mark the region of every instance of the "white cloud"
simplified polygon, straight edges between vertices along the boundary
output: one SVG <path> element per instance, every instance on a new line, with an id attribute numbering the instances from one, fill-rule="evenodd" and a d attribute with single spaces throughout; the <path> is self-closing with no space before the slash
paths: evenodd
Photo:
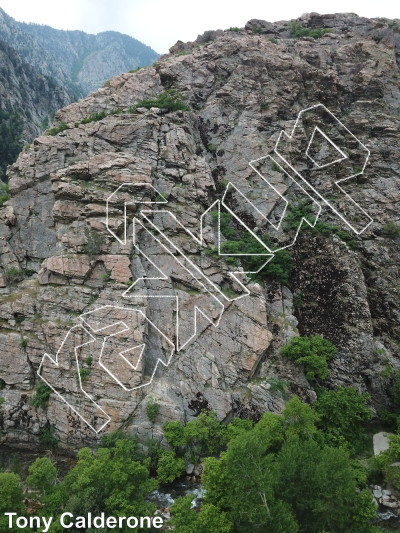
<path id="1" fill-rule="evenodd" d="M 62 29 L 78 29 L 93 33 L 110 30 L 119 31 L 130 35 L 153 47 L 157 52 L 164 53 L 178 40 L 194 40 L 197 35 L 209 29 L 227 28 L 231 26 L 243 26 L 250 18 L 258 18 L 272 21 L 296 18 L 306 12 L 334 13 L 339 12 L 354 12 L 360 15 L 372 17 L 379 16 L 393 18 L 398 16 L 398 5 L 391 0 L 385 0 L 375 3 L 358 0 L 326 0 L 322 3 L 318 0 L 275 2 L 264 0 L 245 0 L 241 3 L 227 0 L 203 0 L 199 3 L 182 0 L 68 0 L 68 2 L 57 2 L 53 0 L 0 0 L 0 6 L 11 16 L 18 20 L 46 24 Z"/>

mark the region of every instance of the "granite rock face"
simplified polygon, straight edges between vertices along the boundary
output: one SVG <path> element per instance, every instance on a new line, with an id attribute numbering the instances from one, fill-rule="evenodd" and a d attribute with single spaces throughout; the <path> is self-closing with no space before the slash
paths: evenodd
<path id="1" fill-rule="evenodd" d="M 97 431 L 110 417 L 109 430 L 121 426 L 138 435 L 158 434 L 160 425 L 171 419 L 188 419 L 207 407 L 227 421 L 234 415 L 257 419 L 264 410 L 280 412 L 290 392 L 312 401 L 316 395 L 301 368 L 280 357 L 279 349 L 291 336 L 321 334 L 337 345 L 338 353 L 330 362 L 328 386 L 353 385 L 372 394 L 372 405 L 377 409 L 388 403 L 389 381 L 380 374 L 386 366 L 400 367 L 399 206 L 400 22 L 351 16 L 308 14 L 298 21 L 306 28 L 331 28 L 321 39 L 291 37 L 291 22 L 250 21 L 243 30 L 208 32 L 194 43 L 179 43 L 153 67 L 114 77 L 106 87 L 57 112 L 55 127 L 63 121 L 69 128 L 53 136 L 41 136 L 8 170 L 11 198 L 0 210 L 1 282 L 0 310 L 2 355 L 0 365 L 4 402 L 0 416 L 4 440 L 31 444 L 49 424 L 64 443 L 74 446 L 97 439 L 95 432 L 60 397 L 86 416 Z M 269 155 L 281 130 L 290 133 L 299 112 L 321 102 L 371 151 L 366 169 L 346 184 L 346 191 L 374 221 L 358 236 L 326 206 L 319 217 L 326 224 L 321 231 L 301 231 L 293 248 L 293 271 L 286 286 L 268 277 L 261 283 L 241 275 L 250 293 L 246 296 L 229 272 L 243 268 L 215 254 L 218 236 L 215 211 L 203 218 L 203 242 L 199 244 L 201 215 L 222 199 L 230 181 L 256 201 L 260 198 L 250 161 Z M 159 108 L 131 107 L 170 88 L 181 92 L 188 109 L 169 112 Z M 49 355 L 43 370 L 60 395 L 53 393 L 46 409 L 32 407 L 30 400 L 35 393 L 36 375 L 45 353 Z M 229 193 L 224 198 L 250 229 L 260 233 L 263 228 L 242 197 Z M 297 194 L 293 180 L 273 166 L 268 178 L 287 198 Z M 146 406 L 151 400 L 161 406 L 154 426 L 147 418 Z M 196 335 L 192 338 L 195 305 L 205 312 L 198 318 Z M 206 279 L 191 275 L 185 261 L 197 266 Z M 80 121 L 103 110 L 107 116 L 85 124 Z M 131 366 L 118 353 L 130 349 Z M 177 319 L 180 325 L 180 346 L 174 336 Z M 131 241 L 134 217 L 138 248 Z M 129 184 L 127 192 L 112 196 L 123 184 Z M 129 226 L 124 240 L 124 204 Z M 265 200 L 273 213 L 273 195 Z M 73 332 L 54 359 L 72 327 Z M 128 326 L 125 332 L 118 328 L 122 321 Z"/>

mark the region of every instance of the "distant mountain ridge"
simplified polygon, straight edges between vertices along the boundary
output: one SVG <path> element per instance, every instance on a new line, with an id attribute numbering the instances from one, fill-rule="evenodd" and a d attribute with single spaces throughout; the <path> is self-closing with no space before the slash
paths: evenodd
<path id="1" fill-rule="evenodd" d="M 77 97 L 82 97 L 97 89 L 107 80 L 116 75 L 141 66 L 147 66 L 156 60 L 159 56 L 154 50 L 137 40 L 127 35 L 112 31 L 103 32 L 96 35 L 88 34 L 82 31 L 72 31 L 58 30 L 45 25 L 17 22 L 0 8 L 0 38 L 17 51 L 25 61 L 46 76 L 52 77 L 58 84 L 66 88 Z"/>
<path id="2" fill-rule="evenodd" d="M 118 74 L 153 63 L 159 56 L 154 50 L 129 36 L 112 31 L 91 35 L 81 31 L 69 31 L 57 30 L 47 26 L 17 22 L 0 8 L 0 180 L 4 178 L 6 166 L 13 162 L 24 144 L 28 144 L 53 122 L 54 112 L 102 86 L 105 81 Z"/>
<path id="3" fill-rule="evenodd" d="M 73 99 L 72 93 L 61 86 L 53 79 L 44 75 L 36 70 L 23 59 L 20 54 L 0 39 L 0 180 L 4 179 L 6 167 L 15 160 L 23 145 L 28 143 L 47 127 L 52 120 L 54 112 L 59 108 L 69 104 Z"/>

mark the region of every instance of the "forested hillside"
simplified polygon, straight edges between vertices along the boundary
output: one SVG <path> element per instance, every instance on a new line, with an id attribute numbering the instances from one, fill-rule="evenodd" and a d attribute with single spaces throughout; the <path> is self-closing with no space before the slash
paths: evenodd
<path id="1" fill-rule="evenodd" d="M 30 65 L 13 49 L 0 39 L 0 179 L 4 179 L 6 166 L 14 161 L 24 145 L 29 143 L 52 122 L 54 113 L 60 106 L 64 106 L 71 102 L 72 96 L 66 89 L 58 85 L 53 79 L 46 76 L 36 70 Z"/>
<path id="2" fill-rule="evenodd" d="M 68 31 L 58 30 L 45 25 L 21 23 L 16 21 L 10 17 L 0 8 L 0 37 L 19 53 L 27 63 L 43 74 L 50 77 L 77 97 L 81 97 L 99 88 L 107 80 L 113 76 L 141 66 L 147 66 L 156 60 L 158 55 L 154 50 L 137 40 L 129 36 L 117 32 L 109 31 L 93 35 L 80 31 Z"/>
<path id="3" fill-rule="evenodd" d="M 149 47 L 129 36 L 110 31 L 95 35 L 90 35 L 80 31 L 64 31 L 36 24 L 20 23 L 11 18 L 0 8 L 0 179 L 4 180 L 6 166 L 14 161 L 21 149 L 47 128 L 53 120 L 55 111 L 99 88 L 107 80 L 113 76 L 141 66 L 147 66 L 157 59 L 158 54 Z"/>

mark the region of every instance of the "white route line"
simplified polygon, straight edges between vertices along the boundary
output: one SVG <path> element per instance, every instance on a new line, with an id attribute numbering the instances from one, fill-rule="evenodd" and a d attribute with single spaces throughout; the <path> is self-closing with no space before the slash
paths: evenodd
<path id="1" fill-rule="evenodd" d="M 269 159 L 277 165 L 303 192 L 318 208 L 318 212 L 314 215 L 314 221 L 309 221 L 304 215 L 301 219 L 292 242 L 285 246 L 274 249 L 274 253 L 289 247 L 292 247 L 296 241 L 304 220 L 310 227 L 315 227 L 322 210 L 321 205 L 296 181 L 292 177 L 278 162 L 269 155 L 250 161 L 249 163 L 250 167 L 260 176 L 263 181 L 276 192 L 285 203 L 285 206 L 281 217 L 277 225 L 273 224 L 267 217 L 263 216 L 273 227 L 277 232 L 280 228 L 285 218 L 289 203 L 289 202 L 279 191 L 273 184 L 258 171 L 255 165 L 258 162 L 262 160 Z M 242 196 L 255 207 L 246 196 L 237 189 Z M 258 212 L 260 212 L 256 207 Z"/>
<path id="2" fill-rule="evenodd" d="M 317 126 L 316 126 L 310 138 L 306 152 L 307 157 L 318 167 L 321 169 L 329 166 L 348 158 L 348 157 L 329 137 Z M 312 157 L 309 153 L 310 148 L 314 139 L 316 132 L 319 132 L 327 141 L 331 145 L 341 154 L 341 157 L 335 160 L 325 164 L 321 165 L 316 161 Z"/>
<path id="3" fill-rule="evenodd" d="M 106 202 L 106 225 L 107 229 L 116 240 L 121 244 L 126 246 L 127 240 L 127 205 L 132 205 L 141 203 L 144 204 L 164 204 L 168 202 L 163 195 L 154 187 L 148 183 L 127 183 L 129 182 L 121 184 L 107 199 Z M 147 201 L 133 200 L 128 202 L 124 202 L 124 236 L 122 240 L 116 234 L 110 227 L 109 220 L 109 216 L 110 204 L 113 198 L 122 188 L 126 188 L 129 187 L 145 187 L 152 190 L 161 200 L 154 200 Z"/>
<path id="4" fill-rule="evenodd" d="M 317 104 L 301 111 L 298 115 L 294 126 L 291 135 L 286 134 L 286 132 L 282 130 L 276 143 L 274 151 L 292 170 L 321 200 L 332 209 L 333 212 L 358 235 L 359 235 L 365 231 L 373 221 L 373 220 L 365 210 L 358 204 L 354 200 L 339 184 L 340 183 L 358 175 L 363 174 L 370 156 L 370 151 L 337 117 L 322 104 Z M 348 200 L 354 204 L 369 220 L 367 225 L 359 231 L 341 214 L 339 210 L 335 207 L 310 184 L 285 158 L 279 151 L 279 144 L 285 136 L 288 141 L 294 140 L 299 123 L 303 114 L 317 108 L 324 109 L 352 138 L 356 140 L 359 144 L 367 153 L 364 163 L 361 170 L 344 178 L 338 180 L 334 182 L 335 184 Z M 336 145 L 328 138 L 328 139 L 336 148 Z"/>
<path id="5" fill-rule="evenodd" d="M 79 360 L 77 350 L 83 346 L 90 344 L 96 341 L 95 337 L 85 328 L 80 324 L 74 326 L 69 330 L 57 352 L 55 359 L 50 355 L 46 353 L 44 354 L 37 373 L 42 380 L 51 388 L 53 392 L 63 400 L 73 412 L 74 412 L 96 433 L 100 432 L 111 420 L 111 418 L 93 399 L 83 388 L 81 376 L 79 372 Z M 45 363 L 48 358 L 51 364 L 59 368 L 59 355 L 63 348 L 66 341 L 67 341 L 68 337 L 73 330 L 82 330 L 92 339 L 74 347 L 75 356 L 75 360 L 77 368 L 77 374 L 79 382 L 79 387 L 82 392 L 99 411 L 103 414 L 106 421 L 100 428 L 96 429 L 78 410 L 78 409 L 68 402 L 53 386 L 50 382 L 41 375 Z"/>
<path id="6" fill-rule="evenodd" d="M 220 252 L 220 239 L 221 235 L 220 222 L 220 207 L 221 203 L 218 199 L 205 211 L 201 217 L 200 232 L 200 238 L 195 237 L 176 217 L 172 212 L 165 210 L 160 210 L 155 212 L 151 211 L 142 211 L 140 212 L 147 224 L 157 231 L 171 246 L 175 250 L 187 261 L 196 273 L 204 280 L 203 282 L 211 285 L 216 292 L 225 300 L 230 302 L 238 300 L 250 294 L 249 289 L 239 280 L 235 278 L 235 281 L 240 285 L 243 290 L 244 294 L 231 298 L 225 295 L 221 290 L 218 285 L 211 281 L 196 264 L 185 255 L 180 248 L 159 229 L 157 225 L 153 223 L 149 216 L 154 213 L 166 213 L 171 216 L 176 224 L 180 226 L 182 230 L 189 234 L 200 245 L 204 246 L 203 233 L 203 226 L 204 218 L 213 208 L 217 207 L 218 211 L 218 251 L 220 256 L 265 256 L 269 259 L 256 271 L 245 271 L 230 272 L 230 274 L 256 273 L 268 263 L 272 259 L 273 255 L 267 247 L 254 232 L 248 229 L 246 225 L 226 206 L 222 204 L 224 208 L 228 209 L 241 223 L 260 243 L 265 248 L 266 252 L 262 254 L 224 254 Z M 151 262 L 140 248 L 136 244 L 136 236 L 134 231 L 134 246 Z M 174 254 L 167 248 L 153 235 L 152 235 L 170 255 Z M 135 218 L 135 222 L 143 226 L 139 220 Z M 189 269 L 184 267 L 196 279 L 197 279 Z M 175 255 L 173 257 L 179 262 Z"/>
<path id="7" fill-rule="evenodd" d="M 165 238 L 172 247 L 172 250 L 166 246 L 154 235 L 149 230 L 142 222 L 135 218 L 134 221 L 134 233 L 135 237 L 134 241 L 134 245 L 137 250 L 160 272 L 161 276 L 151 277 L 140 277 L 136 279 L 128 289 L 124 292 L 122 296 L 128 298 L 143 298 L 143 295 L 132 294 L 131 291 L 140 280 L 167 280 L 168 278 L 165 274 L 145 253 L 136 242 L 136 227 L 140 226 L 143 231 L 147 232 L 149 236 L 157 242 L 185 271 L 189 273 L 192 277 L 215 302 L 220 308 L 220 313 L 216 321 L 206 315 L 204 311 L 196 305 L 194 305 L 194 333 L 182 346 L 179 341 L 179 297 L 170 295 L 146 295 L 147 298 L 157 298 L 161 297 L 175 299 L 176 305 L 176 350 L 180 352 L 197 334 L 197 313 L 199 313 L 209 322 L 217 328 L 225 308 L 223 303 L 206 287 L 205 282 L 211 285 L 226 300 L 230 300 L 219 289 L 216 285 L 209 280 L 196 265 L 187 258 L 176 246 L 172 241 L 166 237 L 158 227 L 151 222 L 146 215 L 142 212 L 144 219 Z M 184 263 L 186 260 L 196 272 L 195 275 Z M 183 257 L 184 261 L 175 255 L 174 256 L 173 250 L 177 251 Z M 202 278 L 201 282 L 198 277 Z"/>
<path id="8" fill-rule="evenodd" d="M 99 364 L 125 391 L 130 392 L 151 384 L 160 363 L 165 367 L 167 367 L 171 361 L 175 348 L 173 343 L 141 310 L 125 308 L 119 306 L 107 305 L 85 313 L 80 316 L 80 319 L 97 334 L 114 326 L 120 324 L 125 328 L 104 337 L 99 359 Z M 86 322 L 90 316 L 94 316 L 103 309 L 115 309 L 133 314 L 140 314 L 148 324 L 172 347 L 166 363 L 159 358 L 157 360 L 150 378 L 149 382 L 129 388 L 124 385 L 118 378 L 102 361 L 104 354 L 104 349 L 108 339 L 127 331 L 131 331 L 131 327 L 123 320 L 118 320 L 101 328 L 95 330 Z M 127 362 L 129 366 L 136 370 L 142 357 L 146 345 L 142 343 L 122 351 L 118 355 Z M 134 367 L 123 354 L 141 347 L 141 352 L 137 363 Z"/>
<path id="9" fill-rule="evenodd" d="M 176 301 L 176 343 L 166 335 L 140 310 L 107 305 L 85 313 L 79 317 L 92 332 L 98 334 L 104 332 L 112 326 L 121 325 L 124 329 L 104 336 L 98 363 L 127 393 L 151 384 L 160 363 L 165 367 L 169 365 L 175 350 L 180 351 L 197 335 L 197 319 L 199 313 L 216 328 L 219 324 L 225 308 L 224 302 L 235 301 L 249 295 L 251 291 L 235 276 L 251 273 L 257 273 L 272 259 L 277 251 L 292 246 L 296 241 L 303 222 L 314 228 L 322 209 L 320 203 L 313 198 L 295 177 L 299 178 L 357 234 L 361 234 L 374 220 L 338 184 L 363 173 L 370 155 L 369 150 L 323 104 L 317 104 L 301 111 L 298 115 L 290 136 L 282 129 L 273 151 L 294 173 L 294 178 L 273 158 L 269 155 L 250 161 L 249 165 L 261 178 L 286 203 L 278 225 L 272 223 L 230 180 L 225 190 L 222 200 L 217 200 L 200 216 L 200 237 L 196 236 L 179 221 L 174 214 L 167 210 L 141 210 L 140 214 L 146 224 L 134 217 L 133 222 L 133 243 L 136 249 L 161 275 L 154 277 L 138 277 L 122 295 L 126 298 L 170 298 Z M 335 182 L 337 186 L 346 197 L 365 214 L 370 221 L 361 231 L 357 231 L 330 202 L 321 195 L 285 158 L 279 151 L 279 144 L 285 136 L 289 142 L 294 140 L 302 115 L 307 112 L 319 108 L 325 110 L 367 153 L 362 170 Z M 171 346 L 171 351 L 166 361 L 158 358 L 148 383 L 129 388 L 118 378 L 102 360 L 107 340 L 123 332 L 129 331 L 131 327 L 121 319 L 95 330 L 87 322 L 87 317 L 108 308 L 140 314 L 149 325 Z M 42 380 L 96 433 L 102 430 L 111 420 L 110 416 L 103 410 L 83 388 L 79 368 L 78 349 L 97 340 L 83 325 L 71 327 L 62 343 L 54 359 L 45 352 L 38 371 Z M 286 175 L 293 180 L 318 208 L 318 213 L 314 216 L 314 222 L 310 222 L 306 217 L 302 217 L 292 243 L 272 251 L 226 204 L 226 196 L 230 186 L 243 197 L 254 209 L 270 223 L 275 230 L 279 230 L 286 215 L 289 202 L 256 168 L 256 163 L 268 158 L 276 163 Z M 179 248 L 148 216 L 163 213 L 173 218 L 175 224 L 201 246 L 205 246 L 203 235 L 205 217 L 216 207 L 218 211 L 218 256 L 265 256 L 267 259 L 257 271 L 236 271 L 228 273 L 239 285 L 244 293 L 233 299 L 225 295 L 216 283 L 211 281 L 196 264 L 187 257 Z M 183 269 L 187 271 L 201 288 L 200 294 L 207 293 L 221 309 L 217 319 L 210 317 L 198 306 L 194 304 L 194 333 L 181 347 L 179 340 L 179 297 L 170 295 L 138 295 L 132 294 L 136 284 L 143 280 L 169 280 L 168 276 L 150 259 L 137 243 L 136 236 L 138 226 L 150 235 Z M 80 389 L 87 398 L 106 418 L 106 422 L 98 430 L 47 381 L 41 374 L 45 362 L 48 358 L 52 364 L 59 367 L 59 355 L 71 332 L 80 328 L 92 339 L 74 348 L 76 365 Z M 127 244 L 127 205 L 140 204 L 164 204 L 168 202 L 161 193 L 149 183 L 122 183 L 106 200 L 106 226 L 111 235 L 122 245 Z M 242 253 L 228 254 L 221 251 L 221 206 L 262 245 L 266 253 Z M 306 155 L 318 168 L 323 168 L 339 162 L 349 157 L 316 125 L 307 146 Z M 123 211 L 123 221 L 124 227 L 122 240 L 111 228 L 110 219 L 111 205 L 117 204 L 115 196 L 124 189 L 141 188 L 140 193 L 148 192 L 156 195 L 156 200 L 148 200 L 132 199 L 124 202 Z M 309 153 L 316 132 L 320 133 L 343 157 L 323 165 L 318 164 Z M 142 343 L 117 353 L 134 371 L 138 368 L 144 353 L 145 345 Z M 124 354 L 141 349 L 136 365 L 132 365 Z M 159 236 L 166 240 L 170 248 L 159 240 L 150 230 L 157 231 Z"/>

